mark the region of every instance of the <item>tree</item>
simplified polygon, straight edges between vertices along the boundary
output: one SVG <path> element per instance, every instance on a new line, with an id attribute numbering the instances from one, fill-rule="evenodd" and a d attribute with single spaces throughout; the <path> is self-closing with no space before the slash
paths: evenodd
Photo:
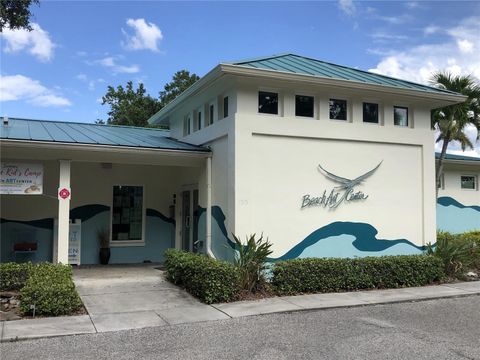
<path id="1" fill-rule="evenodd" d="M 3 32 L 3 28 L 8 28 L 12 30 L 19 29 L 25 29 L 31 31 L 32 29 L 30 25 L 30 18 L 32 14 L 29 8 L 32 4 L 39 5 L 39 0 L 0 0 L 0 32 Z"/>
<path id="2" fill-rule="evenodd" d="M 110 105 L 107 122 L 108 124 L 138 126 L 142 127 L 149 126 L 147 120 L 199 79 L 197 75 L 185 70 L 180 70 L 174 74 L 171 82 L 166 84 L 163 91 L 161 91 L 159 99 L 154 98 L 147 94 L 144 86 L 141 82 L 136 90 L 134 89 L 132 81 L 127 82 L 126 87 L 120 86 L 116 87 L 108 86 L 106 95 L 102 97 L 102 105 Z M 98 119 L 96 123 L 103 124 L 104 120 Z"/>
<path id="3" fill-rule="evenodd" d="M 197 81 L 200 79 L 195 73 L 190 74 L 190 72 L 186 70 L 180 70 L 175 73 L 171 82 L 166 84 L 163 91 L 160 92 L 160 99 L 161 109 L 165 106 Z"/>
<path id="4" fill-rule="evenodd" d="M 108 104 L 110 108 L 107 121 L 108 124 L 138 126 L 143 127 L 148 126 L 147 120 L 161 108 L 159 101 L 146 93 L 146 89 L 142 83 L 139 84 L 137 89 L 134 89 L 132 81 L 128 81 L 125 88 L 121 85 L 116 88 L 109 86 L 106 95 L 102 97 L 102 105 Z M 97 123 L 102 123 L 102 121 L 97 121 Z"/>
<path id="5" fill-rule="evenodd" d="M 448 72 L 441 71 L 432 75 L 431 82 L 436 87 L 456 92 L 467 96 L 466 102 L 452 105 L 434 110 L 432 114 L 432 127 L 439 129 L 439 135 L 435 142 L 443 141 L 441 153 L 437 161 L 436 174 L 437 196 L 440 185 L 440 181 L 443 170 L 443 165 L 447 149 L 450 142 L 455 140 L 459 142 L 463 151 L 474 146 L 468 137 L 464 133 L 465 125 L 472 124 L 480 131 L 478 115 L 478 100 L 480 97 L 480 87 L 471 76 L 455 76 Z"/>

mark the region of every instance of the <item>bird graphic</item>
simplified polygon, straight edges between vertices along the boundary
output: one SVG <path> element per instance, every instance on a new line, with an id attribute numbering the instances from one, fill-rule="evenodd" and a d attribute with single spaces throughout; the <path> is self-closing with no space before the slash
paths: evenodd
<path id="1" fill-rule="evenodd" d="M 336 189 L 349 190 L 361 183 L 367 178 L 371 176 L 380 166 L 383 161 L 383 159 L 376 167 L 362 175 L 354 179 L 349 179 L 342 177 L 336 175 L 326 170 L 320 165 L 318 165 L 319 171 L 324 173 L 326 177 L 336 182 L 342 184 L 334 188 Z"/>

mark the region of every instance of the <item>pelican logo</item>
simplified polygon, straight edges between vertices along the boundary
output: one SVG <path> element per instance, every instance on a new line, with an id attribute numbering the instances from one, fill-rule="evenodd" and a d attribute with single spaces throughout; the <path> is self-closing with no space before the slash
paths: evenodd
<path id="1" fill-rule="evenodd" d="M 350 179 L 338 176 L 328 171 L 320 165 L 318 165 L 318 170 L 328 178 L 333 181 L 340 184 L 331 190 L 328 195 L 326 189 L 321 196 L 314 197 L 309 194 L 302 196 L 302 202 L 301 209 L 314 206 L 319 206 L 331 208 L 335 208 L 345 201 L 346 202 L 364 200 L 369 197 L 361 191 L 355 191 L 354 187 L 365 181 L 369 177 L 375 173 L 382 163 L 382 160 L 376 167 L 362 175 L 352 179 Z"/>

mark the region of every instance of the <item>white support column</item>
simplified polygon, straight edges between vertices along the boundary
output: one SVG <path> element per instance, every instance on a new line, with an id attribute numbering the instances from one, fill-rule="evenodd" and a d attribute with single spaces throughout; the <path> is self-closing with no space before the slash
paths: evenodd
<path id="1" fill-rule="evenodd" d="M 71 194 L 70 183 L 70 160 L 59 160 L 59 178 L 58 199 L 59 203 L 58 212 L 58 235 L 57 258 L 58 263 L 68 264 L 69 231 L 69 223 L 70 201 Z"/>
<path id="2" fill-rule="evenodd" d="M 212 200 L 211 202 L 212 194 L 212 189 L 211 185 L 212 175 L 212 158 L 209 156 L 206 160 L 206 190 L 207 194 L 206 207 L 206 244 L 207 255 L 215 259 L 215 257 L 211 249 L 211 243 L 212 233 L 211 229 L 212 219 Z"/>

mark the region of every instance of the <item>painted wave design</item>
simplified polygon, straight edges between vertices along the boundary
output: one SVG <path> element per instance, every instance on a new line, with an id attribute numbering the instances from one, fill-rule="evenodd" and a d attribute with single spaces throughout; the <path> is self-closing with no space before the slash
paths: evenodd
<path id="1" fill-rule="evenodd" d="M 277 258 L 270 259 L 276 261 L 304 257 L 352 257 L 359 256 L 419 254 L 426 250 L 424 246 L 418 246 L 405 239 L 388 240 L 384 239 L 377 239 L 378 232 L 371 224 L 348 222 L 335 222 L 318 229 L 313 232 L 283 255 Z"/>
<path id="2" fill-rule="evenodd" d="M 465 206 L 454 199 L 450 197 L 440 197 L 437 202 L 437 229 L 440 230 L 456 234 L 474 230 L 480 230 L 480 206 L 472 205 L 474 206 Z"/>
<path id="3" fill-rule="evenodd" d="M 473 205 L 469 206 L 464 205 L 459 202 L 453 198 L 449 197 L 441 197 L 437 199 L 437 204 L 444 206 L 453 206 L 462 209 L 472 209 L 480 212 L 480 206 Z"/>
<path id="4" fill-rule="evenodd" d="M 313 232 L 302 241 L 278 258 L 269 258 L 271 262 L 296 258 L 313 257 L 352 257 L 420 254 L 426 250 L 424 246 L 418 246 L 405 239 L 388 240 L 377 238 L 378 231 L 371 225 L 363 223 L 345 222 L 334 222 L 319 229 Z M 214 236 L 212 245 L 215 255 L 226 260 L 232 259 L 235 247 L 235 243 L 229 238 L 226 228 L 225 223 L 226 218 L 222 210 L 219 206 L 212 206 L 212 216 L 216 229 L 212 228 Z M 202 214 L 206 209 L 201 209 Z"/>

